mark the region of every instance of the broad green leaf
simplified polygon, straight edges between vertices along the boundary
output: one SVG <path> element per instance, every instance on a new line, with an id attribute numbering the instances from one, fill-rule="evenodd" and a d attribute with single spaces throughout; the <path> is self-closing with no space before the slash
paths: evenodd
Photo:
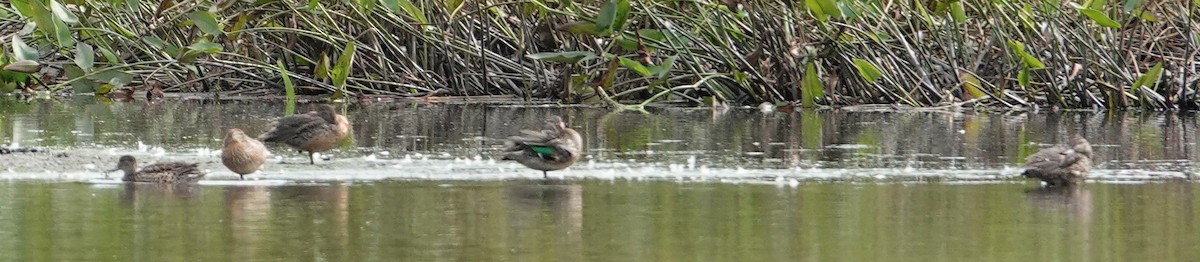
<path id="1" fill-rule="evenodd" d="M 213 54 L 217 53 L 221 51 L 223 47 L 219 44 L 213 43 L 206 40 L 201 40 L 189 46 L 188 45 L 188 49 L 195 51 L 201 52 L 207 54 Z"/>
<path id="2" fill-rule="evenodd" d="M 100 92 L 100 84 L 90 79 L 79 79 L 87 75 L 86 74 L 83 69 L 73 65 L 64 65 L 65 74 L 71 81 L 72 88 L 77 92 L 81 92 L 94 91 L 101 95 L 105 94 L 109 91 Z M 111 84 L 109 89 L 111 91 Z"/>
<path id="3" fill-rule="evenodd" d="M 580 61 L 588 60 L 597 58 L 596 53 L 585 51 L 569 51 L 567 52 L 547 52 L 531 54 L 527 55 L 528 58 L 535 60 L 541 60 L 574 64 Z"/>
<path id="4" fill-rule="evenodd" d="M 28 45 L 19 37 L 15 34 L 13 34 L 11 40 L 11 44 L 14 55 L 18 60 L 39 60 L 39 54 L 37 50 L 33 48 Z"/>
<path id="5" fill-rule="evenodd" d="M 970 73 L 965 70 L 959 69 L 958 76 L 959 80 L 964 88 L 964 92 L 968 94 L 972 99 L 977 99 L 986 97 L 988 95 L 982 91 L 982 87 L 981 80 L 976 77 L 975 75 Z"/>
<path id="6" fill-rule="evenodd" d="M 38 72 L 41 69 L 42 65 L 36 61 L 30 60 L 19 60 L 8 64 L 3 67 L 3 70 L 21 73 L 29 74 Z"/>
<path id="7" fill-rule="evenodd" d="M 1079 12 L 1083 14 L 1098 24 L 1105 27 L 1114 28 L 1121 28 L 1120 24 L 1110 18 L 1102 12 L 1097 10 L 1091 9 L 1079 9 Z"/>
<path id="8" fill-rule="evenodd" d="M 874 82 L 883 76 L 876 66 L 875 66 L 869 61 L 857 58 L 853 58 L 852 60 L 855 67 L 862 77 L 870 83 Z"/>
<path id="9" fill-rule="evenodd" d="M 1105 9 L 1108 1 L 1106 0 L 1089 0 L 1084 2 L 1085 3 L 1081 6 L 1086 6 L 1086 8 L 1093 9 L 1101 10 Z"/>
<path id="10" fill-rule="evenodd" d="M 624 67 L 628 69 L 637 73 L 643 77 L 650 77 L 650 71 L 641 63 L 637 61 L 622 57 L 619 59 L 619 63 Z"/>
<path id="11" fill-rule="evenodd" d="M 447 0 L 445 3 L 450 12 L 449 13 L 449 17 L 454 17 L 461 9 L 465 1 L 463 0 Z"/>
<path id="12" fill-rule="evenodd" d="M 67 48 L 71 47 L 75 45 L 75 41 L 70 31 L 70 27 L 68 26 L 62 21 L 58 19 L 52 19 L 54 24 L 55 32 L 55 37 L 57 41 L 57 46 L 63 48 Z"/>
<path id="13" fill-rule="evenodd" d="M 314 79 L 321 80 L 328 79 L 330 76 L 330 62 L 329 58 L 327 54 L 323 52 L 320 60 L 316 66 L 313 75 Z"/>
<path id="14" fill-rule="evenodd" d="M 62 4 L 56 0 L 51 0 L 50 3 L 52 11 L 57 18 L 62 21 L 68 23 L 74 24 L 79 22 L 78 17 L 72 13 Z"/>
<path id="15" fill-rule="evenodd" d="M 101 46 L 100 50 L 103 55 L 104 56 L 106 61 L 111 64 L 125 64 L 125 62 L 119 57 L 117 55 L 107 48 Z"/>
<path id="16" fill-rule="evenodd" d="M 815 106 L 815 99 L 818 97 L 824 97 L 824 92 L 823 85 L 819 77 L 814 63 L 810 61 L 806 65 L 805 74 L 802 89 L 802 106 L 805 107 L 810 108 Z"/>
<path id="17" fill-rule="evenodd" d="M 368 14 L 372 13 L 375 8 L 375 7 L 377 0 L 358 0 L 358 5 L 364 12 Z"/>
<path id="18" fill-rule="evenodd" d="M 627 18 L 630 7 L 630 4 L 628 0 L 609 0 L 602 6 L 595 25 L 596 30 L 604 34 L 620 30 Z"/>
<path id="19" fill-rule="evenodd" d="M 356 45 L 354 41 L 351 41 L 347 43 L 338 59 L 338 63 L 334 66 L 332 80 L 334 86 L 340 89 L 344 87 L 353 65 L 356 49 Z"/>
<path id="20" fill-rule="evenodd" d="M 650 73 L 660 79 L 665 78 L 672 68 L 677 59 L 677 56 L 671 56 L 666 59 L 659 65 L 650 67 L 649 68 Z"/>
<path id="21" fill-rule="evenodd" d="M 75 64 L 85 71 L 91 71 L 94 66 L 95 55 L 94 50 L 92 46 L 86 43 L 79 43 L 76 47 L 76 53 L 74 59 Z"/>
<path id="22" fill-rule="evenodd" d="M 599 26 L 594 23 L 586 21 L 577 21 L 564 24 L 557 27 L 558 30 L 566 31 L 578 35 L 600 35 L 602 30 Z"/>
<path id="23" fill-rule="evenodd" d="M 90 76 L 89 78 L 98 81 L 98 82 L 111 84 L 118 88 L 126 85 L 132 82 L 133 78 L 133 74 L 128 73 L 117 69 L 108 69 L 97 73 Z"/>
<path id="24" fill-rule="evenodd" d="M 1148 71 L 1137 78 L 1133 84 L 1133 88 L 1144 87 L 1151 88 L 1155 86 L 1159 81 L 1161 77 L 1163 69 L 1162 62 L 1158 62 Z"/>
<path id="25" fill-rule="evenodd" d="M 1013 40 L 1009 40 L 1008 44 L 1011 50 L 1020 58 L 1027 68 L 1035 69 L 1039 68 L 1043 68 L 1046 66 L 1040 60 L 1025 51 L 1024 44 L 1020 42 Z"/>
<path id="26" fill-rule="evenodd" d="M 401 11 L 405 12 L 408 16 L 408 18 L 422 24 L 427 24 L 428 20 L 423 10 L 415 5 L 409 0 L 383 0 L 383 5 L 393 12 L 397 12 Z"/>
<path id="27" fill-rule="evenodd" d="M 16 10 L 21 16 L 26 17 L 32 17 L 32 11 L 29 4 L 30 0 L 9 0 L 10 4 L 12 8 Z"/>
<path id="28" fill-rule="evenodd" d="M 48 8 L 40 1 L 29 1 L 28 5 L 30 12 L 29 18 L 32 20 L 40 31 L 47 35 L 55 35 L 56 31 L 54 23 L 55 18 Z"/>
<path id="29" fill-rule="evenodd" d="M 1140 0 L 1127 0 L 1123 6 L 1124 11 L 1125 13 L 1129 13 L 1136 9 L 1140 8 L 1143 2 Z"/>
<path id="30" fill-rule="evenodd" d="M 1140 8 L 1131 12 L 1141 19 L 1148 22 L 1159 22 L 1158 18 L 1148 11 Z"/>
<path id="31" fill-rule="evenodd" d="M 823 13 L 829 16 L 836 17 L 841 17 L 840 12 L 836 4 L 837 0 L 816 0 L 816 2 L 821 8 Z"/>
<path id="32" fill-rule="evenodd" d="M 953 1 L 949 3 L 951 15 L 956 23 L 961 23 L 965 22 L 967 18 L 965 13 L 965 9 L 961 1 Z"/>
<path id="33" fill-rule="evenodd" d="M 811 14 L 819 21 L 823 23 L 827 22 L 828 18 L 825 11 L 822 8 L 818 0 L 805 0 L 805 5 L 808 9 Z"/>
<path id="34" fill-rule="evenodd" d="M 215 36 L 222 34 L 220 25 L 218 23 L 214 14 L 204 11 L 196 11 L 189 15 L 190 20 L 203 32 L 207 34 Z"/>

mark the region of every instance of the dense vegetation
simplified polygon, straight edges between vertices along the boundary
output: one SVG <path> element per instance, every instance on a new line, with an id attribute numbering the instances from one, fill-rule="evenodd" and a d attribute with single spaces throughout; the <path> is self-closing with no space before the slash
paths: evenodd
<path id="1" fill-rule="evenodd" d="M 296 94 L 331 94 L 337 96 L 455 96 L 510 95 L 526 99 L 550 99 L 567 103 L 632 103 L 657 102 L 757 104 L 840 105 L 891 103 L 916 106 L 967 105 L 1139 108 L 1197 108 L 1198 67 L 1200 0 L 1138 1 L 1005 1 L 1001 0 L 949 1 L 828 0 L 784 1 L 723 0 L 717 1 L 646 0 L 564 1 L 365 0 L 347 1 L 166 1 L 0 0 L 0 39 L 4 39 L 0 91 L 28 94 L 95 93 L 160 86 L 169 92 L 208 92 L 227 95 Z"/>

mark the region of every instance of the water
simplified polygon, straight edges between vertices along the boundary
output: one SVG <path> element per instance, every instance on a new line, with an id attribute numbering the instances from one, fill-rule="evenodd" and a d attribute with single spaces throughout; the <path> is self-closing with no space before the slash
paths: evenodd
<path id="1" fill-rule="evenodd" d="M 234 126 L 256 135 L 285 110 L 282 105 L 260 102 L 169 101 L 162 103 L 102 103 L 81 99 L 25 105 L 0 98 L 0 143 L 39 148 L 46 152 L 0 155 L 0 257 L 3 261 L 154 260 L 310 261 L 833 261 L 849 260 L 924 261 L 1000 260 L 1073 261 L 1176 261 L 1200 257 L 1194 173 L 1196 116 L 1192 114 L 1104 114 L 1088 112 L 1049 113 L 940 111 L 886 112 L 839 110 L 762 113 L 749 109 L 715 113 L 708 109 L 653 109 L 651 114 L 609 113 L 602 109 L 470 105 L 358 104 L 341 108 L 355 124 L 353 138 L 314 166 L 303 155 L 281 147 L 272 148 L 277 158 L 250 181 L 239 181 L 218 163 L 222 130 Z M 562 114 L 585 136 L 588 157 L 570 169 L 550 174 L 567 180 L 540 181 L 541 173 L 493 159 L 499 139 L 540 123 L 545 114 Z M 1023 157 L 1045 146 L 1066 141 L 1071 130 L 1083 132 L 1093 143 L 1097 155 L 1094 177 L 1082 188 L 1066 191 L 1035 190 L 1037 183 L 1016 179 Z M 200 162 L 211 174 L 198 186 L 125 185 L 103 176 L 121 154 L 132 154 L 147 162 L 174 160 Z"/>

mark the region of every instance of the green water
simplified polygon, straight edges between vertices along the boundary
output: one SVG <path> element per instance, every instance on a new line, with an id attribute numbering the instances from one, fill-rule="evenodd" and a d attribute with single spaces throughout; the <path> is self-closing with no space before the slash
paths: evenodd
<path id="1" fill-rule="evenodd" d="M 764 114 L 752 109 L 716 112 L 706 109 L 652 108 L 650 114 L 612 113 L 600 108 L 581 108 L 375 103 L 337 105 L 355 126 L 350 138 L 314 166 L 292 149 L 271 147 L 276 155 L 261 172 L 241 182 L 218 162 L 223 129 L 237 127 L 255 135 L 283 113 L 284 105 L 259 101 L 165 101 L 159 104 L 98 102 L 91 98 L 25 104 L 0 98 L 0 144 L 39 148 L 45 152 L 0 154 L 0 261 L 1189 261 L 1200 257 L 1195 170 L 1198 116 L 1187 113 L 1010 112 L 813 110 Z M 550 173 L 565 180 L 541 181 L 541 173 L 492 158 L 503 138 L 540 123 L 547 114 L 563 115 L 585 137 L 586 158 L 569 169 Z M 1037 183 L 1016 178 L 1023 157 L 1066 138 L 1073 132 L 1082 132 L 1095 147 L 1095 168 L 1084 187 L 1068 191 L 1037 191 Z M 209 174 L 199 185 L 180 187 L 121 184 L 103 175 L 125 153 L 145 161 L 197 161 Z"/>
<path id="2" fill-rule="evenodd" d="M 156 187 L 98 186 L 74 183 L 0 182 L 0 253 L 6 261 L 578 261 L 1184 261 L 1200 257 L 1200 238 L 1195 233 L 1200 222 L 1195 185 L 1174 183 L 1133 185 L 1094 184 L 1072 192 L 1026 192 L 1029 186 L 1018 184 L 990 184 L 984 185 L 807 183 L 791 189 L 762 185 L 697 184 L 664 182 L 579 182 L 545 185 L 536 182 L 448 183 L 392 181 L 353 185 L 166 188 Z"/>

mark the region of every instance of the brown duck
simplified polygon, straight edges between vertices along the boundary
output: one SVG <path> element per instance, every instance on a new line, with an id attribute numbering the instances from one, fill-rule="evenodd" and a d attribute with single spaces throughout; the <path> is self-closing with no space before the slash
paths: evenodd
<path id="1" fill-rule="evenodd" d="M 175 183 L 190 183 L 198 180 L 205 176 L 205 173 L 198 169 L 198 163 L 168 162 L 157 163 L 144 167 L 138 171 L 136 160 L 133 156 L 125 155 L 119 158 L 118 167 L 109 171 L 124 171 L 123 181 L 132 182 L 139 182 L 162 183 L 166 184 Z"/>
<path id="2" fill-rule="evenodd" d="M 567 127 L 559 116 L 549 116 L 546 121 L 545 129 L 540 131 L 522 130 L 522 135 L 509 137 L 505 143 L 505 147 L 503 151 L 502 160 L 512 160 L 532 169 L 543 171 L 543 177 L 547 178 L 547 171 L 561 170 L 570 166 L 582 157 L 583 144 L 581 136 L 574 130 Z"/>
<path id="3" fill-rule="evenodd" d="M 264 142 L 283 143 L 303 151 L 307 151 L 310 159 L 310 164 L 315 164 L 314 153 L 326 151 L 332 149 L 345 139 L 350 131 L 351 126 L 346 117 L 336 113 L 334 107 L 330 105 L 318 105 L 315 111 L 283 117 L 273 122 L 270 130 L 260 135 L 258 139 Z"/>
<path id="4" fill-rule="evenodd" d="M 266 147 L 259 141 L 246 135 L 243 131 L 237 128 L 232 128 L 225 131 L 224 144 L 221 156 L 222 164 L 232 171 L 238 174 L 244 181 L 244 175 L 256 172 L 263 166 L 269 153 Z"/>
<path id="5" fill-rule="evenodd" d="M 1092 149 L 1088 141 L 1078 134 L 1074 134 L 1070 146 L 1064 145 L 1059 145 L 1041 150 L 1026 158 L 1026 169 L 1021 176 L 1042 180 L 1050 187 L 1061 187 L 1077 185 L 1085 179 L 1091 168 Z"/>

